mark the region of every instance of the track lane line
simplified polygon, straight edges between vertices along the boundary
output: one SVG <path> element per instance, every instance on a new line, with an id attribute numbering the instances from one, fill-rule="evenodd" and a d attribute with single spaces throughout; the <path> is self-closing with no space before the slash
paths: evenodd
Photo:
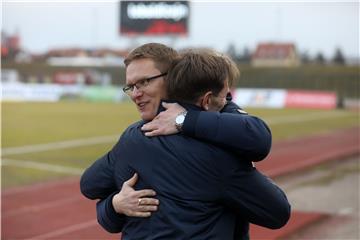
<path id="1" fill-rule="evenodd" d="M 80 180 L 81 179 L 77 176 L 72 176 L 74 177 L 69 177 L 56 180 L 54 180 L 47 182 L 39 182 L 29 185 L 12 187 L 7 189 L 2 189 L 1 193 L 3 197 L 8 197 L 16 194 L 29 192 L 38 191 L 40 190 L 45 191 L 50 188 L 54 188 L 58 187 L 62 188 L 68 186 L 72 186 L 70 185 L 77 184 Z"/>
<path id="2" fill-rule="evenodd" d="M 25 206 L 15 210 L 7 211 L 3 211 L 2 214 L 2 218 L 11 217 L 19 215 L 27 214 L 31 214 L 44 210 L 51 208 L 58 207 L 81 200 L 85 200 L 84 199 L 83 197 L 79 195 L 80 196 L 70 197 L 66 197 L 58 200 L 46 202 L 47 203 L 39 203 L 35 205 Z"/>
<path id="3" fill-rule="evenodd" d="M 31 237 L 32 238 L 28 238 L 25 240 L 36 240 L 47 239 L 56 237 L 73 232 L 85 229 L 91 227 L 95 226 L 98 224 L 96 220 L 90 220 L 92 221 L 81 222 L 83 223 L 72 224 L 71 226 L 58 229 L 58 230 L 53 231 L 43 234 Z"/>
<path id="4" fill-rule="evenodd" d="M 74 175 L 80 175 L 83 173 L 84 169 L 72 167 L 68 167 L 60 165 L 51 164 L 43 163 L 27 160 L 18 160 L 5 158 L 1 160 L 1 166 L 12 166 L 24 168 L 28 168 L 46 171 L 61 173 L 64 173 Z"/>

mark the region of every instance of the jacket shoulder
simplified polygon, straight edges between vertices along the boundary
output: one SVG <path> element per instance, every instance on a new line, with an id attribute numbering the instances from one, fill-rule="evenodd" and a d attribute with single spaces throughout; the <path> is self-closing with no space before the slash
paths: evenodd
<path id="1" fill-rule="evenodd" d="M 249 114 L 245 111 L 235 103 L 231 101 L 229 102 L 227 102 L 227 103 L 221 111 L 222 112 L 229 113 L 247 114 L 245 115 Z"/>
<path id="2" fill-rule="evenodd" d="M 129 134 L 135 131 L 136 131 L 141 128 L 141 127 L 145 122 L 142 120 L 139 121 L 134 123 L 127 127 L 123 133 L 123 135 Z"/>

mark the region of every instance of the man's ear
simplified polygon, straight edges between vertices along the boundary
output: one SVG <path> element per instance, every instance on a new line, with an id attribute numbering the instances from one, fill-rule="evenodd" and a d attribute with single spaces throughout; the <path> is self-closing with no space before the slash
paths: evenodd
<path id="1" fill-rule="evenodd" d="M 213 92 L 209 91 L 207 92 L 206 92 L 202 98 L 201 102 L 201 106 L 204 110 L 208 111 L 209 109 L 209 107 L 211 103 L 211 97 L 212 93 Z"/>

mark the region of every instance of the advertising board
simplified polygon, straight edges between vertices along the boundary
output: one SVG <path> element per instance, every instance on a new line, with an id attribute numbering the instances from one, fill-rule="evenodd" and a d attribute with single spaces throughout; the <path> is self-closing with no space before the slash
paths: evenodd
<path id="1" fill-rule="evenodd" d="M 159 36 L 174 35 L 188 35 L 188 24 L 190 12 L 189 1 L 120 1 L 120 33 L 123 35 L 133 36 L 146 35 L 155 35 Z"/>

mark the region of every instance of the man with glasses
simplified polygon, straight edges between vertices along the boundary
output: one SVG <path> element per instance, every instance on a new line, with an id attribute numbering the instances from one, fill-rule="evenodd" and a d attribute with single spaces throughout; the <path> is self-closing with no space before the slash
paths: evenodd
<path id="1" fill-rule="evenodd" d="M 122 239 L 247 239 L 248 222 L 271 228 L 278 228 L 284 225 L 289 217 L 290 208 L 285 196 L 281 190 L 254 168 L 249 161 L 242 161 L 235 154 L 229 153 L 216 146 L 179 134 L 149 138 L 144 136 L 140 128 L 144 122 L 140 122 L 131 126 L 125 131 L 120 140 L 111 152 L 107 159 L 114 162 L 114 178 L 119 187 L 136 172 L 139 176 L 136 188 L 151 188 L 156 190 L 160 205 L 150 218 L 129 218 L 119 214 L 122 210 L 118 205 L 119 193 L 116 192 L 97 204 L 98 222 L 110 232 L 123 231 Z M 228 90 L 233 78 L 230 73 L 234 68 L 230 68 L 224 57 L 218 56 L 210 52 L 190 52 L 184 54 L 180 59 L 175 61 L 174 66 L 170 68 L 166 86 L 169 98 L 181 102 L 188 112 L 203 109 L 211 111 L 219 111 L 225 103 Z M 148 198 L 140 198 L 137 202 L 139 208 L 145 208 Z M 181 94 L 189 88 L 196 90 Z M 135 87 L 133 94 L 137 95 Z"/>
<path id="2" fill-rule="evenodd" d="M 167 123 L 163 121 L 160 125 L 167 129 L 163 134 L 172 134 L 181 131 L 182 134 L 216 144 L 238 155 L 242 161 L 259 161 L 265 158 L 270 151 L 271 143 L 271 132 L 263 121 L 257 117 L 245 114 L 237 105 L 232 102 L 228 102 L 222 110 L 220 114 L 214 112 L 204 111 L 188 111 L 187 114 L 181 106 L 163 102 L 162 105 L 170 110 L 158 114 L 158 109 L 162 99 L 167 99 L 164 76 L 152 78 L 154 76 L 161 75 L 169 70 L 171 63 L 180 56 L 175 50 L 162 44 L 154 43 L 149 43 L 141 46 L 133 50 L 125 60 L 126 72 L 126 81 L 127 85 L 124 90 L 130 97 L 136 105 L 142 119 L 147 122 L 151 121 L 154 118 L 160 120 L 165 116 Z M 112 167 L 105 161 L 96 161 L 93 165 L 85 171 L 81 179 L 81 190 L 84 195 L 91 199 L 104 199 L 116 189 L 116 185 L 113 180 L 112 175 Z M 149 197 L 154 195 L 154 191 L 149 190 L 135 191 L 126 183 L 124 187 L 130 193 L 123 197 L 124 207 L 126 213 L 131 216 L 149 216 L 151 212 L 147 209 L 139 209 L 135 203 L 140 194 L 148 194 Z M 148 131 L 152 129 L 161 130 L 155 120 L 155 126 L 148 126 L 144 125 L 145 134 L 156 134 L 156 131 Z M 158 201 L 154 200 L 148 201 L 149 209 L 156 209 Z M 139 90 L 134 84 L 139 82 L 144 82 L 144 84 L 138 84 Z M 142 81 L 147 78 L 151 78 L 151 80 Z"/>
<path id="3" fill-rule="evenodd" d="M 259 118 L 243 114 L 239 114 L 238 109 L 233 103 L 229 103 L 222 109 L 231 113 L 206 112 L 199 109 L 191 109 L 178 115 L 172 125 L 184 135 L 201 139 L 223 147 L 226 151 L 234 153 L 239 157 L 239 161 L 245 163 L 262 159 L 268 154 L 271 143 L 271 135 L 266 125 Z M 147 189 L 140 184 L 136 185 L 137 189 L 144 189 L 136 191 L 132 188 L 137 180 L 137 176 L 132 177 L 128 182 L 115 182 L 114 177 L 114 165 L 122 160 L 121 154 L 116 155 L 117 144 L 108 154 L 94 163 L 83 175 L 81 181 L 81 189 L 83 194 L 92 199 L 98 198 L 103 199 L 107 197 L 107 201 L 103 201 L 99 206 L 106 206 L 111 209 L 116 206 L 117 212 L 128 216 L 147 217 L 154 211 L 158 210 L 159 200 L 150 198 L 156 194 L 153 190 Z M 168 47 L 157 44 L 146 44 L 134 50 L 125 61 L 126 67 L 126 79 L 127 85 L 123 90 L 129 93 L 131 98 L 137 106 L 142 119 L 147 122 L 153 119 L 157 114 L 161 99 L 167 99 L 166 88 L 164 76 L 169 69 L 171 62 L 178 57 L 176 53 Z M 210 102 L 218 96 L 210 94 L 206 101 Z M 229 89 L 225 89 L 221 98 L 223 99 Z M 271 216 L 275 219 L 284 217 L 283 216 Z M 157 158 L 158 156 L 149 155 L 148 158 Z M 115 192 L 122 185 L 120 193 Z M 143 149 L 136 149 L 135 151 L 143 152 Z M 120 215 L 121 220 L 125 215 Z M 205 103 L 203 110 L 207 108 Z M 140 173 L 140 182 L 142 177 Z"/>

